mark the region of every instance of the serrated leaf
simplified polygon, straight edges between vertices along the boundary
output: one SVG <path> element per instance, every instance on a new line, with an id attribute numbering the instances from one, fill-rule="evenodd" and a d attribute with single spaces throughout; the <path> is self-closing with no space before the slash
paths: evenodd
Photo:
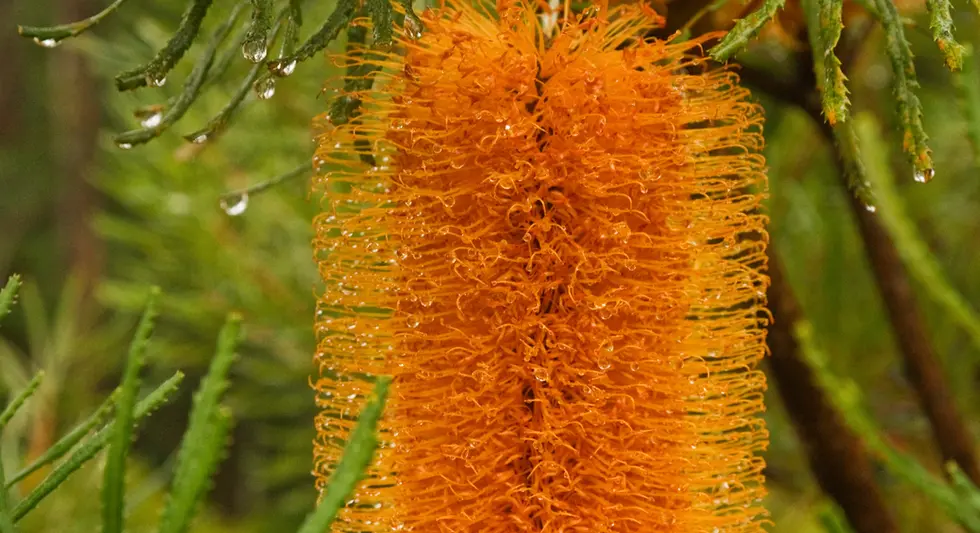
<path id="1" fill-rule="evenodd" d="M 13 509 L 13 518 L 16 523 L 32 510 L 46 497 L 65 481 L 69 476 L 80 468 L 106 446 L 113 432 L 115 421 L 98 432 L 90 439 L 81 445 L 70 455 L 66 461 L 57 467 Z M 136 422 L 139 422 L 171 399 L 172 393 L 176 390 L 183 379 L 183 374 L 179 372 L 158 387 L 145 398 L 137 404 L 135 418 Z"/>
<path id="2" fill-rule="evenodd" d="M 833 125 L 847 120 L 849 102 L 845 83 L 846 79 L 841 69 L 841 62 L 834 52 L 840 37 L 843 26 L 842 17 L 843 0 L 803 0 L 802 5 L 805 14 L 808 34 L 812 52 L 813 66 L 825 118 Z"/>
<path id="3" fill-rule="evenodd" d="M 713 47 L 708 54 L 716 61 L 725 61 L 743 48 L 753 38 L 759 33 L 766 23 L 774 17 L 777 11 L 784 6 L 786 0 L 764 0 L 763 4 L 756 10 L 737 21 L 735 25 L 718 44 Z"/>
<path id="4" fill-rule="evenodd" d="M 116 421 L 105 469 L 102 496 L 103 516 L 102 532 L 107 533 L 122 533 L 125 502 L 125 481 L 126 461 L 133 438 L 133 424 L 135 405 L 140 384 L 139 374 L 145 360 L 145 356 L 157 311 L 156 306 L 160 293 L 159 288 L 154 287 L 151 291 L 144 311 L 130 346 L 116 405 Z"/>
<path id="5" fill-rule="evenodd" d="M 230 415 L 226 423 L 222 421 L 220 401 L 229 384 L 228 374 L 235 357 L 235 351 L 241 339 L 241 316 L 233 313 L 228 318 L 219 335 L 216 352 L 209 369 L 195 394 L 187 430 L 182 440 L 175 469 L 171 492 L 162 516 L 158 532 L 163 533 L 182 533 L 186 532 L 208 485 L 226 441 L 230 423 Z"/>
<path id="6" fill-rule="evenodd" d="M 376 433 L 377 423 L 383 411 L 391 379 L 388 375 L 377 378 L 372 398 L 358 416 L 358 422 L 351 434 L 341 459 L 335 470 L 316 510 L 308 516 L 300 528 L 298 533 L 322 533 L 327 531 L 370 464 L 377 444 Z"/>

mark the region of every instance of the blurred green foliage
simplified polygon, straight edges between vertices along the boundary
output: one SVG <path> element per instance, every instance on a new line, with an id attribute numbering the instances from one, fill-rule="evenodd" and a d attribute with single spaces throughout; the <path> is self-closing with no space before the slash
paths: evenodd
<path id="1" fill-rule="evenodd" d="M 144 62 L 167 42 L 185 5 L 169 0 L 121 10 L 94 31 L 48 52 L 25 41 L 0 41 L 9 60 L 0 70 L 4 94 L 15 97 L 0 133 L 0 276 L 17 271 L 27 274 L 19 306 L 0 329 L 0 397 L 22 390 L 38 370 L 46 372 L 43 384 L 2 433 L 0 461 L 8 478 L 22 458 L 34 458 L 97 409 L 123 375 L 125 350 L 151 284 L 165 288 L 143 382 L 157 384 L 181 369 L 190 383 L 142 428 L 130 458 L 126 502 L 130 531 L 148 530 L 156 523 L 177 458 L 175 454 L 193 402 L 190 394 L 211 364 L 213 341 L 230 310 L 240 313 L 248 327 L 225 402 L 235 422 L 228 454 L 216 476 L 210 505 L 194 531 L 280 531 L 298 527 L 316 499 L 309 473 L 314 409 L 307 383 L 313 350 L 312 318 L 318 277 L 310 252 L 310 223 L 319 206 L 302 176 L 247 199 L 244 212 L 231 217 L 221 205 L 221 195 L 289 171 L 309 160 L 312 151 L 310 120 L 331 105 L 320 93 L 325 80 L 340 88 L 339 66 L 317 56 L 280 83 L 270 101 L 258 100 L 250 90 L 220 142 L 189 143 L 180 136 L 206 126 L 249 77 L 252 65 L 236 57 L 223 79 L 209 83 L 177 127 L 151 143 L 123 152 L 113 144 L 113 134 L 140 126 L 132 111 L 176 96 L 194 61 L 179 62 L 168 84 L 158 90 L 118 93 L 109 81 L 118 72 Z M 809 115 L 759 93 L 768 116 L 766 154 L 770 170 L 770 230 L 824 359 L 827 376 L 844 376 L 862 391 L 859 409 L 876 422 L 875 435 L 937 480 L 943 473 L 924 418 L 901 372 L 895 345 L 838 177 L 832 150 Z M 926 186 L 914 182 L 912 168 L 901 150 L 900 122 L 891 99 L 892 75 L 882 34 L 871 31 L 866 49 L 855 59 L 848 82 L 850 114 L 870 112 L 887 126 L 886 170 L 895 183 L 893 194 L 950 291 L 975 311 L 980 301 L 980 245 L 980 183 L 978 169 L 976 77 L 980 56 L 965 53 L 963 75 L 951 75 L 933 41 L 929 17 L 924 13 L 905 31 L 915 55 L 924 131 L 928 133 L 937 177 Z M 773 531 L 844 531 L 847 525 L 813 482 L 800 444 L 775 393 L 769 395 L 767 419 L 773 438 L 767 457 Z M 926 284 L 916 285 L 930 336 L 974 436 L 980 419 L 976 343 Z M 100 465 L 91 461 L 19 525 L 21 531 L 93 531 L 101 521 L 101 511 L 86 498 L 103 483 Z M 958 530 L 947 510 L 885 460 L 877 474 L 895 514 L 909 532 Z M 61 164 L 69 106 L 91 106 L 101 118 L 94 157 L 83 170 Z M 58 58 L 82 53 L 99 90 L 91 98 L 66 101 Z M 71 0 L 14 1 L 0 8 L 0 19 L 49 24 Z M 90 226 L 101 262 L 94 283 L 77 271 L 68 226 Z M 776 76 L 795 69 L 793 54 L 777 42 L 759 41 L 749 51 Z M 86 207 L 92 218 L 79 215 L 65 184 L 82 172 L 97 201 Z M 962 8 L 954 13 L 959 40 L 977 50 L 978 14 Z M 307 3 L 303 18 L 325 20 L 332 3 Z M 208 17 L 202 34 L 209 35 L 222 21 Z M 826 85 L 837 84 L 833 63 L 828 61 Z M 187 54 L 194 59 L 207 44 L 202 39 Z M 832 95 L 825 95 L 825 108 L 844 105 Z M 964 110 L 956 94 L 973 103 Z M 768 10 L 783 2 L 763 2 Z"/>

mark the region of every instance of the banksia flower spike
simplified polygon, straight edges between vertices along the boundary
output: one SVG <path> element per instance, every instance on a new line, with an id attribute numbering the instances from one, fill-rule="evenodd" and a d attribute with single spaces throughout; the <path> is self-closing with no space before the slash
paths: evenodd
<path id="1" fill-rule="evenodd" d="M 335 527 L 343 531 L 483 532 L 654 532 L 761 531 L 762 459 L 768 436 L 760 417 L 765 378 L 755 367 L 765 351 L 765 217 L 760 212 L 765 186 L 761 111 L 729 70 L 709 70 L 700 44 L 714 35 L 683 43 L 645 38 L 660 23 L 655 13 L 636 6 L 596 7 L 548 32 L 530 5 L 506 3 L 491 14 L 464 2 L 424 13 L 425 33 L 404 38 L 379 56 L 355 53 L 342 60 L 381 68 L 374 89 L 357 95 L 364 101 L 361 115 L 338 126 L 321 116 L 317 155 L 324 210 L 315 223 L 315 253 L 325 288 L 317 312 L 319 378 L 314 384 L 322 413 L 317 420 L 315 471 L 322 490 L 377 374 L 393 376 L 376 461 Z"/>

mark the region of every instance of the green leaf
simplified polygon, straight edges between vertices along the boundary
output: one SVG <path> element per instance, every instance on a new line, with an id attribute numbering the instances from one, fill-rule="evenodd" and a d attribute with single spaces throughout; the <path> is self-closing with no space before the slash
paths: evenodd
<path id="1" fill-rule="evenodd" d="M 157 313 L 156 306 L 160 293 L 159 288 L 154 287 L 151 291 L 146 307 L 130 346 L 126 364 L 116 403 L 116 421 L 104 473 L 102 499 L 103 533 L 121 533 L 123 529 L 125 498 L 125 481 L 126 461 L 133 437 L 133 428 L 134 410 L 140 384 L 139 374 L 145 360 L 145 355 Z"/>
<path id="2" fill-rule="evenodd" d="M 973 149 L 975 162 L 980 167 L 980 69 L 978 69 L 977 60 L 972 45 L 965 50 L 965 59 L 961 70 L 953 74 L 953 79 L 959 98 L 961 108 L 965 117 L 967 128 L 967 133 Z"/>
<path id="3" fill-rule="evenodd" d="M 390 376 L 382 376 L 377 379 L 372 399 L 363 409 L 358 418 L 358 422 L 351 434 L 343 454 L 316 510 L 308 516 L 300 528 L 298 533 L 321 533 L 326 532 L 366 471 L 372 460 L 377 443 L 376 434 L 377 423 L 381 416 L 391 380 Z"/>
<path id="4" fill-rule="evenodd" d="M 163 513 L 159 529 L 159 533 L 183 533 L 187 531 L 199 502 L 205 495 L 211 476 L 216 469 L 230 429 L 230 415 L 222 410 L 220 403 L 221 397 L 229 385 L 228 374 L 235 357 L 235 351 L 241 339 L 241 316 L 233 313 L 228 318 L 219 335 L 217 350 L 209 369 L 195 394 L 187 430 L 182 440 L 177 459 L 171 493 Z"/>
<path id="5" fill-rule="evenodd" d="M 922 108 L 915 91 L 919 86 L 916 76 L 911 49 L 905 37 L 903 27 L 896 6 L 889 0 L 875 0 L 877 8 L 876 14 L 885 32 L 887 54 L 892 64 L 893 72 L 892 83 L 897 109 L 903 132 L 903 149 L 914 168 L 916 181 L 925 182 L 931 180 L 934 174 L 933 164 L 926 134 L 922 122 Z"/>
<path id="6" fill-rule="evenodd" d="M 76 22 L 48 27 L 18 26 L 18 33 L 24 37 L 33 38 L 36 43 L 47 48 L 52 48 L 58 45 L 62 40 L 79 35 L 92 28 L 123 4 L 127 0 L 116 0 L 102 11 L 90 17 Z"/>
<path id="7" fill-rule="evenodd" d="M 54 444 L 46 450 L 29 465 L 23 468 L 7 481 L 8 489 L 18 482 L 26 478 L 46 465 L 61 458 L 94 429 L 105 421 L 107 417 L 114 407 L 118 389 L 109 396 L 92 415 L 61 438 Z"/>
<path id="8" fill-rule="evenodd" d="M 269 36 L 272 24 L 272 0 L 251 0 L 252 8 L 252 16 L 248 31 L 242 45 L 242 53 L 245 59 L 253 63 L 260 63 L 267 57 Z"/>
<path id="9" fill-rule="evenodd" d="M 138 144 L 143 144 L 160 135 L 182 117 L 196 99 L 199 92 L 213 63 L 218 47 L 234 27 L 234 23 L 241 11 L 244 4 L 240 3 L 233 8 L 229 17 L 214 33 L 205 51 L 197 61 L 180 94 L 173 104 L 168 106 L 161 119 L 154 125 L 122 133 L 115 137 L 114 141 L 120 148 L 128 149 Z"/>
<path id="10" fill-rule="evenodd" d="M 69 476 L 80 468 L 106 446 L 114 431 L 115 422 L 112 422 L 75 450 L 66 461 L 57 467 L 14 508 L 13 514 L 14 520 L 18 521 L 31 511 L 47 496 L 65 481 Z M 179 386 L 184 376 L 180 371 L 158 387 L 139 403 L 136 408 L 135 420 L 139 422 L 161 406 L 169 401 L 173 393 Z"/>
<path id="11" fill-rule="evenodd" d="M 746 45 L 750 40 L 756 36 L 766 23 L 774 17 L 777 11 L 783 7 L 785 0 L 764 0 L 763 4 L 755 11 L 740 19 L 721 41 L 710 50 L 710 56 L 715 60 L 721 62 L 727 60 Z"/>
<path id="12" fill-rule="evenodd" d="M 373 45 L 380 48 L 387 48 L 391 46 L 392 42 L 392 30 L 393 16 L 391 4 L 389 0 L 367 0 L 367 9 L 371 16 L 372 22 L 372 31 Z"/>
<path id="13" fill-rule="evenodd" d="M 16 296 L 22 284 L 20 276 L 16 274 L 9 276 L 7 283 L 0 291 L 0 322 L 9 313 L 16 300 Z"/>
<path id="14" fill-rule="evenodd" d="M 930 18 L 930 27 L 933 33 L 933 37 L 944 57 L 945 63 L 950 70 L 955 71 L 961 68 L 965 48 L 956 41 L 953 35 L 953 23 L 951 15 L 951 6 L 948 0 L 927 0 L 927 5 Z"/>
<path id="15" fill-rule="evenodd" d="M 831 125 L 846 121 L 848 114 L 848 101 L 844 75 L 841 69 L 841 63 L 835 53 L 835 48 L 840 38 L 843 26 L 842 19 L 843 0 L 803 0 L 802 4 L 806 18 L 807 29 L 811 47 L 817 86 L 820 92 L 824 116 Z"/>
<path id="16" fill-rule="evenodd" d="M 0 533 L 15 533 L 15 529 L 8 500 L 8 491 L 6 487 L 5 473 L 2 460 L 0 460 Z"/>
<path id="17" fill-rule="evenodd" d="M 872 212 L 876 210 L 874 195 L 861 154 L 858 140 L 855 131 L 852 119 L 832 126 L 832 132 L 838 155 L 843 163 L 845 175 L 849 188 L 854 195 L 862 202 L 866 209 Z"/>
<path id="18" fill-rule="evenodd" d="M 860 390 L 854 382 L 834 375 L 827 367 L 826 357 L 815 343 L 811 326 L 804 320 L 794 325 L 794 331 L 800 345 L 802 354 L 814 371 L 822 388 L 826 391 L 847 422 L 865 442 L 870 450 L 882 461 L 891 473 L 917 488 L 930 499 L 945 510 L 947 514 L 972 532 L 980 533 L 980 512 L 965 499 L 911 456 L 897 450 L 885 440 L 875 423 L 862 406 Z"/>
<path id="19" fill-rule="evenodd" d="M 887 149 L 878 134 L 876 121 L 871 115 L 863 114 L 857 126 L 868 177 L 875 191 L 879 213 L 884 226 L 893 240 L 903 261 L 913 277 L 925 288 L 928 295 L 948 314 L 950 318 L 964 329 L 976 350 L 980 353 L 980 316 L 960 292 L 955 289 L 944 274 L 938 261 L 932 254 L 907 213 L 889 170 Z"/>
<path id="20" fill-rule="evenodd" d="M 346 28 L 353 18 L 356 6 L 354 0 L 339 0 L 334 10 L 318 31 L 310 37 L 295 53 L 279 60 L 285 64 L 302 62 L 322 50 L 339 35 L 340 31 Z"/>
<path id="21" fill-rule="evenodd" d="M 3 430 L 19 409 L 37 390 L 41 383 L 44 377 L 44 371 L 39 371 L 26 386 L 0 413 L 0 432 L 4 431 Z"/>
<path id="22" fill-rule="evenodd" d="M 204 18 L 214 0 L 192 0 L 185 11 L 177 30 L 163 49 L 162 48 L 150 62 L 119 74 L 115 78 L 117 89 L 121 91 L 132 90 L 149 85 L 156 86 L 162 85 L 167 75 L 173 67 L 183 56 L 190 47 L 198 34 Z"/>

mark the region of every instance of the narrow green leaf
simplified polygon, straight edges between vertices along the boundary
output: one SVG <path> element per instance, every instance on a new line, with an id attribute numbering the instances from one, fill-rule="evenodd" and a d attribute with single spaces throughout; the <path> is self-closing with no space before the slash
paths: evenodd
<path id="1" fill-rule="evenodd" d="M 225 131 L 231 120 L 244 101 L 259 75 L 264 72 L 263 63 L 257 63 L 250 70 L 230 100 L 218 114 L 208 121 L 205 126 L 189 134 L 184 135 L 185 140 L 198 144 L 212 141 Z M 271 31 L 268 47 L 272 45 L 277 38 L 285 20 L 288 15 L 288 10 L 283 10 Z"/>
<path id="2" fill-rule="evenodd" d="M 824 116 L 831 125 L 846 121 L 848 113 L 848 101 L 844 75 L 841 69 L 841 63 L 835 53 L 835 49 L 840 38 L 843 26 L 842 17 L 843 0 L 803 0 L 802 5 L 805 13 L 808 34 L 811 47 L 817 86 L 820 92 Z"/>
<path id="3" fill-rule="evenodd" d="M 249 28 L 242 45 L 242 53 L 245 59 L 253 63 L 261 63 L 267 57 L 269 36 L 272 24 L 272 0 L 251 0 L 252 8 L 252 14 Z"/>
<path id="4" fill-rule="evenodd" d="M 377 379 L 372 399 L 362 410 L 358 418 L 358 422 L 351 434 L 342 456 L 316 510 L 308 515 L 298 533 L 322 533 L 326 532 L 366 471 L 372 460 L 377 443 L 376 434 L 377 423 L 381 416 L 391 380 L 390 376 L 382 376 Z"/>
<path id="5" fill-rule="evenodd" d="M 0 433 L 2 431 L 20 408 L 37 390 L 41 383 L 44 377 L 44 371 L 39 371 L 26 386 L 0 413 Z"/>
<path id="6" fill-rule="evenodd" d="M 219 335 L 216 352 L 209 369 L 195 394 L 187 430 L 182 440 L 176 463 L 171 493 L 162 516 L 159 529 L 159 533 L 185 533 L 200 501 L 205 495 L 209 480 L 216 467 L 227 438 L 231 417 L 219 412 L 221 397 L 229 385 L 228 374 L 235 357 L 235 351 L 241 339 L 241 316 L 233 313 L 228 318 Z M 226 421 L 222 422 L 222 417 L 228 417 Z"/>
<path id="7" fill-rule="evenodd" d="M 972 46 L 968 46 L 966 51 L 962 69 L 953 74 L 953 79 L 959 98 L 961 108 L 965 117 L 967 128 L 967 133 L 973 149 L 976 164 L 980 167 L 980 69 L 977 64 L 977 59 Z"/>
<path id="8" fill-rule="evenodd" d="M 165 81 L 167 75 L 173 67 L 183 56 L 192 44 L 200 30 L 201 25 L 211 5 L 214 0 L 192 0 L 185 11 L 177 30 L 165 46 L 156 55 L 150 62 L 119 74 L 115 78 L 117 89 L 122 92 L 148 86 L 161 86 Z"/>
<path id="9" fill-rule="evenodd" d="M 762 5 L 756 10 L 738 21 L 722 40 L 710 50 L 710 57 L 719 62 L 727 60 L 746 45 L 750 40 L 756 36 L 766 23 L 774 17 L 777 11 L 783 7 L 785 0 L 764 0 Z"/>
<path id="10" fill-rule="evenodd" d="M 877 16 L 885 32 L 887 54 L 892 64 L 893 71 L 892 84 L 899 117 L 903 131 L 903 149 L 915 169 L 915 181 L 926 182 L 932 179 L 934 172 L 931 151 L 928 146 L 928 138 L 922 125 L 922 108 L 915 91 L 919 86 L 916 76 L 911 49 L 905 37 L 903 27 L 896 6 L 889 0 L 875 0 L 877 8 Z"/>
<path id="11" fill-rule="evenodd" d="M 117 388 L 99 407 L 94 413 L 47 449 L 29 465 L 17 472 L 7 483 L 6 488 L 10 488 L 15 484 L 37 471 L 46 465 L 58 460 L 68 452 L 79 442 L 93 430 L 104 422 L 115 406 L 115 401 L 118 395 Z"/>
<path id="12" fill-rule="evenodd" d="M 18 26 L 18 33 L 23 36 L 34 39 L 37 44 L 47 48 L 52 48 L 58 45 L 62 40 L 79 35 L 92 28 L 123 4 L 127 0 L 116 0 L 100 12 L 80 21 L 48 27 Z"/>
<path id="13" fill-rule="evenodd" d="M 151 126 L 125 132 L 116 136 L 113 141 L 121 148 L 128 149 L 139 144 L 143 144 L 160 135 L 181 118 L 196 98 L 212 65 L 219 46 L 234 27 L 234 23 L 241 11 L 243 4 L 238 4 L 232 11 L 228 19 L 214 33 L 205 51 L 199 59 L 185 83 L 182 91 L 173 104 L 167 107 L 162 117 Z"/>
<path id="14" fill-rule="evenodd" d="M 102 499 L 103 533 L 121 533 L 123 529 L 125 502 L 125 481 L 126 461 L 132 440 L 134 412 L 140 384 L 139 374 L 145 360 L 145 355 L 157 313 L 156 306 L 160 293 L 159 288 L 155 287 L 151 291 L 146 307 L 130 346 L 116 405 L 116 421 L 104 473 Z"/>
<path id="15" fill-rule="evenodd" d="M 82 444 L 70 455 L 66 461 L 58 466 L 14 508 L 13 515 L 14 520 L 18 521 L 31 511 L 47 496 L 65 481 L 69 476 L 80 468 L 106 446 L 113 432 L 115 422 L 112 422 Z M 184 377 L 181 372 L 177 372 L 137 404 L 135 418 L 137 422 L 142 420 L 171 399 L 172 394 L 179 386 Z"/>
<path id="16" fill-rule="evenodd" d="M 863 204 L 867 210 L 874 212 L 876 208 L 874 195 L 860 151 L 859 144 L 854 128 L 852 119 L 832 126 L 832 131 L 837 152 L 843 164 L 846 179 L 850 190 Z"/>
<path id="17" fill-rule="evenodd" d="M 310 160 L 285 173 L 242 189 L 231 191 L 221 195 L 220 200 L 221 204 L 226 206 L 233 205 L 241 201 L 243 197 L 247 198 L 256 195 L 290 180 L 309 174 L 313 171 L 313 165 Z"/>
<path id="18" fill-rule="evenodd" d="M 0 291 L 0 322 L 9 313 L 16 300 L 17 293 L 22 285 L 22 281 L 19 275 L 14 274 L 9 277 L 7 282 L 4 287 Z"/>
<path id="19" fill-rule="evenodd" d="M 15 533 L 15 526 L 14 526 L 8 499 L 8 491 L 6 488 L 5 474 L 2 460 L 0 460 L 0 533 Z"/>
<path id="20" fill-rule="evenodd" d="M 956 41 L 953 35 L 953 23 L 951 15 L 951 6 L 949 0 L 927 0 L 927 6 L 930 17 L 930 27 L 933 33 L 933 37 L 944 57 L 945 63 L 950 70 L 955 71 L 961 69 L 964 52 L 964 47 Z"/>
<path id="21" fill-rule="evenodd" d="M 914 458 L 896 449 L 887 442 L 873 420 L 866 412 L 862 405 L 860 389 L 853 381 L 835 375 L 827 368 L 826 357 L 815 343 L 811 325 L 803 320 L 794 325 L 794 332 L 800 345 L 802 354 L 814 371 L 822 388 L 826 391 L 848 424 L 862 439 L 873 453 L 877 455 L 891 473 L 917 488 L 931 500 L 944 509 L 946 513 L 972 532 L 980 533 L 980 512 L 957 494 L 952 488 L 933 474 Z"/>
<path id="22" fill-rule="evenodd" d="M 348 60 L 344 83 L 343 93 L 334 100 L 330 109 L 330 121 L 337 126 L 345 124 L 359 116 L 362 102 L 360 93 L 368 90 L 372 87 L 375 73 L 381 69 L 377 62 L 378 55 L 366 49 L 366 29 L 361 26 L 351 26 L 347 33 L 347 54 Z"/>
<path id="23" fill-rule="evenodd" d="M 386 48 L 390 47 L 392 43 L 393 21 L 393 15 L 390 0 L 367 0 L 367 9 L 370 14 L 372 21 L 372 30 L 373 46 L 381 48 Z"/>
<path id="24" fill-rule="evenodd" d="M 323 49 L 338 36 L 340 32 L 349 25 L 355 13 L 356 6 L 354 0 L 339 0 L 334 10 L 318 31 L 307 39 L 304 43 L 295 53 L 280 60 L 285 64 L 301 62 L 311 57 Z"/>
<path id="25" fill-rule="evenodd" d="M 907 214 L 902 200 L 894 185 L 892 176 L 889 170 L 887 149 L 879 135 L 876 122 L 871 115 L 862 114 L 857 128 L 868 176 L 876 195 L 878 210 L 884 226 L 895 243 L 899 253 L 914 279 L 922 284 L 930 298 L 946 311 L 950 318 L 964 329 L 976 350 L 980 353 L 980 316 L 967 300 L 952 285 L 943 272 L 939 263 L 929 250 L 911 218 Z"/>

